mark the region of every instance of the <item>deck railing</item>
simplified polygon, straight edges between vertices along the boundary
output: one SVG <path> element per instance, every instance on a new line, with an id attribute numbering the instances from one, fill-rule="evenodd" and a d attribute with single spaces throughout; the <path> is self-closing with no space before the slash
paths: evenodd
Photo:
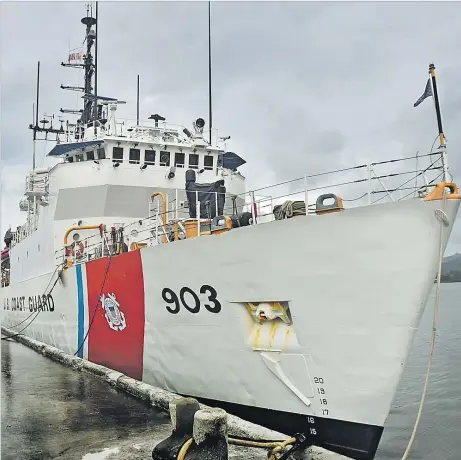
<path id="1" fill-rule="evenodd" d="M 193 128 L 180 125 L 172 124 L 160 121 L 156 124 L 154 120 L 139 120 L 115 117 L 117 118 L 110 118 L 103 126 L 96 120 L 96 133 L 94 129 L 94 123 L 90 123 L 85 129 L 85 140 L 92 140 L 100 139 L 106 136 L 125 137 L 131 139 L 169 137 L 176 138 L 183 142 L 191 141 L 189 137 L 185 132 L 185 129 L 193 135 Z M 74 130 L 60 135 L 60 141 L 65 142 L 73 141 L 68 136 L 74 136 L 79 132 L 75 126 Z M 220 141 L 218 130 L 212 127 L 211 132 L 213 145 L 217 145 Z M 203 130 L 202 135 L 206 143 L 209 141 L 210 131 L 206 126 Z"/>
<path id="2" fill-rule="evenodd" d="M 246 212 L 254 212 L 258 218 L 264 215 L 273 217 L 273 207 L 287 201 L 304 201 L 308 214 L 315 214 L 316 199 L 324 193 L 333 193 L 341 197 L 346 207 L 351 207 L 398 201 L 412 197 L 421 196 L 443 179 L 443 171 L 440 151 L 430 154 L 360 165 L 331 171 L 306 175 L 272 185 L 261 187 L 238 195 L 225 194 L 226 202 L 223 214 L 232 214 L 233 207 L 231 198 L 237 198 Z M 185 189 L 173 189 L 166 192 L 168 205 L 167 213 L 170 219 L 177 218 L 179 213 L 184 213 L 185 209 L 178 196 L 185 196 Z M 409 162 L 414 163 L 409 167 Z"/>
<path id="3" fill-rule="evenodd" d="M 345 208 L 370 205 L 425 196 L 437 183 L 442 181 L 444 172 L 442 162 L 441 152 L 428 154 L 343 168 L 323 173 L 307 174 L 300 177 L 273 185 L 262 187 L 237 195 L 225 194 L 225 203 L 223 215 L 233 215 L 236 207 L 239 213 L 251 213 L 250 225 L 264 224 L 275 220 L 274 207 L 287 201 L 303 203 L 307 216 L 316 216 L 316 198 L 325 193 L 332 193 L 341 197 Z M 167 227 L 162 220 L 163 204 L 159 201 L 146 203 L 146 217 L 126 224 L 118 224 L 116 228 L 123 228 L 124 241 L 129 250 L 142 244 L 153 245 L 169 243 L 173 241 L 173 226 L 179 223 L 184 235 L 184 221 L 190 220 L 186 193 L 185 189 L 173 189 L 166 192 L 166 213 Z M 79 259 L 75 258 L 74 263 L 80 263 L 97 258 L 106 256 L 118 250 L 112 243 L 110 232 L 106 232 L 102 238 L 99 234 L 84 238 L 85 255 Z M 197 218 L 197 227 L 205 230 L 210 220 Z M 56 260 L 59 264 L 65 256 L 64 249 L 56 253 Z M 196 208 L 200 210 L 199 193 L 195 193 Z M 214 202 L 217 207 L 217 193 Z M 202 235 L 199 229 L 198 236 Z"/>

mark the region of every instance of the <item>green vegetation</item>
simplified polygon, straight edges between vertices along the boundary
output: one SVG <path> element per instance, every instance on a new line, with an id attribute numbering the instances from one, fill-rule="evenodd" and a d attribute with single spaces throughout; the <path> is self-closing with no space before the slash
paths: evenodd
<path id="1" fill-rule="evenodd" d="M 441 282 L 445 283 L 454 282 L 461 282 L 461 254 L 454 254 L 454 255 L 446 257 L 443 259 L 441 279 Z"/>

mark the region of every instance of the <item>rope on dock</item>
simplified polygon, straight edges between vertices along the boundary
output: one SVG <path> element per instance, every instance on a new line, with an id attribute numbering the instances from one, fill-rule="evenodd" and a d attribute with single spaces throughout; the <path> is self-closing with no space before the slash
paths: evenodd
<path id="1" fill-rule="evenodd" d="M 277 460 L 281 454 L 283 454 L 286 448 L 287 447 L 297 442 L 297 439 L 294 437 L 288 439 L 284 441 L 267 441 L 269 442 L 247 440 L 243 439 L 231 438 L 229 436 L 228 440 L 229 444 L 240 446 L 260 448 L 267 448 L 272 449 L 268 453 L 268 460 Z M 193 438 L 190 438 L 182 447 L 177 456 L 177 460 L 184 460 L 187 454 L 193 443 Z"/>
<path id="2" fill-rule="evenodd" d="M 187 453 L 189 449 L 193 442 L 193 438 L 188 439 L 186 442 L 182 447 L 177 457 L 177 460 L 184 460 Z"/>

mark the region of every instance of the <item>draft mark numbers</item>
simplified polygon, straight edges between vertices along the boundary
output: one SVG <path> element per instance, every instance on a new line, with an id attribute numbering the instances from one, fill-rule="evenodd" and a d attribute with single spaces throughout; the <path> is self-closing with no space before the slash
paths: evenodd
<path id="1" fill-rule="evenodd" d="M 322 413 L 322 415 L 326 416 L 330 416 L 328 405 L 328 400 L 324 397 L 327 396 L 327 392 L 324 386 L 325 383 L 324 378 L 320 377 L 314 377 L 314 383 L 316 384 L 317 392 L 319 396 L 319 401 L 321 405 L 325 407 L 321 409 Z"/>

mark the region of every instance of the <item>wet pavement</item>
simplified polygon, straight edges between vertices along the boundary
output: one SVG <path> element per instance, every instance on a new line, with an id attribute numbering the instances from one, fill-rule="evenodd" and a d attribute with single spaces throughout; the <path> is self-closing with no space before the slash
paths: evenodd
<path id="1" fill-rule="evenodd" d="M 172 433 L 168 414 L 117 389 L 87 373 L 77 371 L 45 357 L 22 344 L 9 339 L 1 341 L 1 386 L 2 431 L 1 436 L 1 460 L 149 460 L 154 446 Z M 267 459 L 266 450 L 252 448 L 229 446 L 229 459 L 262 460 Z"/>
<path id="2" fill-rule="evenodd" d="M 1 446 L 2 460 L 28 460 L 69 459 L 102 460 L 123 447 L 133 453 L 125 458 L 152 458 L 143 454 L 150 451 L 159 439 L 169 435 L 171 431 L 168 414 L 157 410 L 131 396 L 116 390 L 105 383 L 85 373 L 76 371 L 44 357 L 21 344 L 8 340 L 1 340 L 1 415 L 2 427 Z M 104 451 L 106 455 L 85 455 Z"/>

